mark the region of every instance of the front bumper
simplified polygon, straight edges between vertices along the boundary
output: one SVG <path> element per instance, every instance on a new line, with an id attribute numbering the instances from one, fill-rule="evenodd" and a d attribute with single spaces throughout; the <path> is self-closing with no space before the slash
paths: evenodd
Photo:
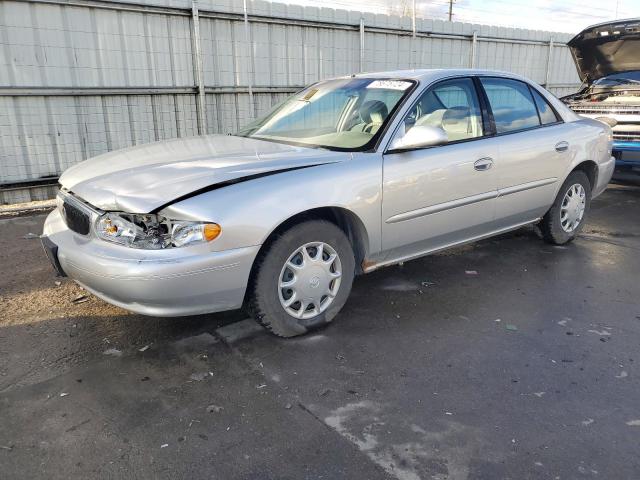
<path id="1" fill-rule="evenodd" d="M 46 219 L 43 233 L 44 241 L 57 247 L 57 257 L 60 269 L 66 274 L 95 295 L 110 303 L 140 314 L 156 316 L 182 316 L 236 309 L 242 305 L 252 264 L 260 247 L 254 246 L 216 252 L 207 250 L 208 245 L 162 250 L 139 250 L 109 243 L 91 236 L 80 235 L 68 229 L 57 208 Z"/>

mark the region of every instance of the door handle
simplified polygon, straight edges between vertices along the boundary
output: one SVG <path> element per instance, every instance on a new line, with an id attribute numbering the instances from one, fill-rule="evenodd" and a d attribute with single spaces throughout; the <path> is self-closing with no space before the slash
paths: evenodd
<path id="1" fill-rule="evenodd" d="M 478 171 L 486 171 L 490 169 L 492 167 L 493 163 L 493 159 L 489 157 L 484 157 L 474 162 L 474 169 Z"/>
<path id="2" fill-rule="evenodd" d="M 560 141 L 562 142 L 558 142 L 555 146 L 555 150 L 558 152 L 562 152 L 567 151 L 569 147 L 569 143 L 565 141 Z"/>

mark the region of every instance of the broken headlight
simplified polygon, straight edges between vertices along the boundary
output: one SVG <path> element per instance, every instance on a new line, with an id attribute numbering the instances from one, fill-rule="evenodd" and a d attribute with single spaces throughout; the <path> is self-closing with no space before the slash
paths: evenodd
<path id="1" fill-rule="evenodd" d="M 162 249 L 192 245 L 212 241 L 220 235 L 221 227 L 214 223 L 208 223 L 188 221 L 170 220 L 157 215 L 144 214 L 107 213 L 98 218 L 95 224 L 96 235 L 101 239 L 133 248 L 146 249 Z"/>

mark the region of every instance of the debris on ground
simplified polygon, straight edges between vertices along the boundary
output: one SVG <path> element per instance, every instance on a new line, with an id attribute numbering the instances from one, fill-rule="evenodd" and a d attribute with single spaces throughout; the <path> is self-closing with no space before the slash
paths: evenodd
<path id="1" fill-rule="evenodd" d="M 284 408 L 287 409 L 287 410 L 292 408 L 292 404 L 291 403 L 287 403 Z"/>
<path id="2" fill-rule="evenodd" d="M 624 370 L 619 373 L 621 374 L 615 375 L 615 378 L 622 379 L 622 378 L 626 378 L 628 375 L 628 373 Z"/>
<path id="3" fill-rule="evenodd" d="M 168 444 L 164 443 L 166 444 L 162 444 L 160 447 L 160 448 L 164 448 L 168 447 Z"/>
<path id="4" fill-rule="evenodd" d="M 29 232 L 31 233 L 28 233 L 21 238 L 25 239 L 36 239 L 40 238 L 40 235 L 36 234 Z"/>
<path id="5" fill-rule="evenodd" d="M 258 389 L 262 389 L 266 387 L 268 385 L 264 384 L 261 384 L 256 387 Z"/>
<path id="6" fill-rule="evenodd" d="M 331 391 L 331 389 L 327 388 L 322 390 L 317 394 L 320 396 L 327 396 Z"/>
<path id="7" fill-rule="evenodd" d="M 118 357 L 122 356 L 122 351 L 119 350 L 115 348 L 109 348 L 103 352 L 103 355 L 106 355 Z"/>
<path id="8" fill-rule="evenodd" d="M 57 287 L 61 286 L 61 282 L 60 281 L 56 281 L 54 282 L 55 286 L 59 286 Z"/>
<path id="9" fill-rule="evenodd" d="M 558 325 L 562 326 L 566 326 L 567 324 L 567 322 L 571 321 L 571 318 L 567 317 L 564 317 L 563 320 L 557 321 Z"/>
<path id="10" fill-rule="evenodd" d="M 89 299 L 89 297 L 88 296 L 83 294 L 78 296 L 72 300 L 72 303 L 77 305 L 78 304 L 84 303 L 88 301 Z"/>
<path id="11" fill-rule="evenodd" d="M 465 273 L 467 275 L 478 275 L 478 272 L 475 270 L 466 270 Z"/>
<path id="12" fill-rule="evenodd" d="M 627 422 L 625 423 L 629 426 L 640 426 L 640 419 L 635 419 Z"/>
<path id="13" fill-rule="evenodd" d="M 546 392 L 542 391 L 540 392 L 534 392 L 534 395 L 540 398 L 544 395 L 545 395 Z"/>
<path id="14" fill-rule="evenodd" d="M 62 397 L 68 396 L 70 394 L 66 392 L 61 392 L 59 396 Z"/>
<path id="15" fill-rule="evenodd" d="M 502 321 L 501 320 L 500 318 L 496 318 L 498 319 L 493 320 L 498 323 Z"/>
<path id="16" fill-rule="evenodd" d="M 139 352 L 143 352 L 147 350 L 150 346 L 151 345 L 146 345 L 138 349 Z"/>
<path id="17" fill-rule="evenodd" d="M 218 413 L 223 410 L 223 407 L 217 405 L 211 404 L 206 407 L 206 411 L 209 413 Z"/>
<path id="18" fill-rule="evenodd" d="M 0 449 L 11 451 L 12 450 L 14 446 L 12 445 L 7 446 L 3 445 L 0 445 Z"/>
<path id="19" fill-rule="evenodd" d="M 429 287 L 434 286 L 437 284 L 434 282 L 426 281 L 422 281 L 421 284 L 424 287 Z"/>
<path id="20" fill-rule="evenodd" d="M 595 419 L 589 418 L 586 420 L 581 421 L 582 425 L 587 426 L 593 423 Z"/>
<path id="21" fill-rule="evenodd" d="M 513 331 L 517 331 L 518 329 L 519 328 L 515 325 L 511 324 L 508 324 L 505 326 L 506 330 Z"/>
<path id="22" fill-rule="evenodd" d="M 592 329 L 593 330 L 588 330 L 589 333 L 593 333 L 600 336 L 609 336 L 612 334 L 604 329 L 600 331 Z"/>
<path id="23" fill-rule="evenodd" d="M 213 372 L 195 372 L 190 375 L 190 379 L 196 381 L 201 381 L 208 377 L 209 376 L 213 376 Z"/>

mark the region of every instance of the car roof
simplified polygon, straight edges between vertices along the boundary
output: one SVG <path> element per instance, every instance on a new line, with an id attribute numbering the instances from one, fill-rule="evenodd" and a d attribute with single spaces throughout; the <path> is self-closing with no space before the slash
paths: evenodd
<path id="1" fill-rule="evenodd" d="M 400 78 L 424 81 L 432 81 L 453 76 L 477 75 L 486 76 L 496 76 L 512 78 L 530 82 L 530 80 L 513 73 L 495 70 L 475 69 L 407 69 L 403 70 L 397 70 L 377 72 L 371 72 L 359 73 L 341 78 L 355 77 L 360 78 Z"/>

